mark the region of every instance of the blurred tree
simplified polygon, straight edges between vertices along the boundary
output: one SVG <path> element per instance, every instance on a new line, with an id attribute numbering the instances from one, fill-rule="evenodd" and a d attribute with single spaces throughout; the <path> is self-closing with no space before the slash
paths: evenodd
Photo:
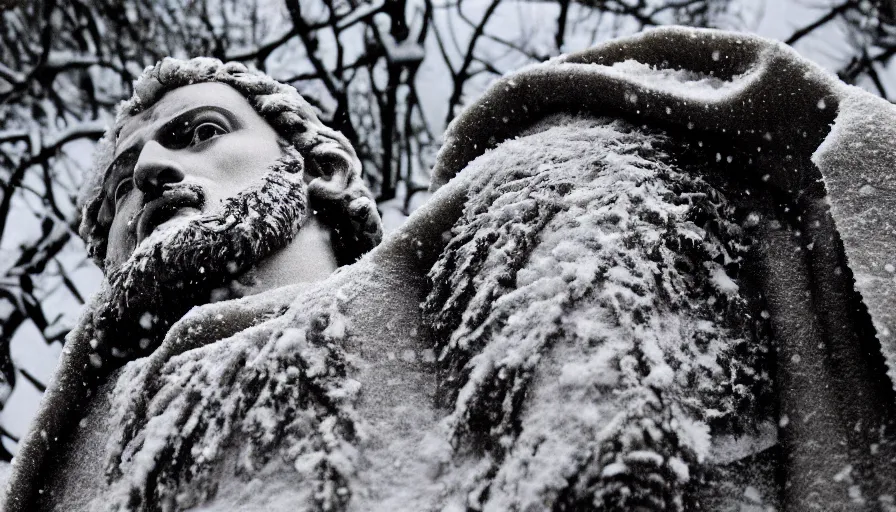
<path id="1" fill-rule="evenodd" d="M 16 337 L 26 344 L 60 344 L 85 298 L 98 287 L 98 272 L 86 258 L 77 233 L 76 191 L 93 145 L 113 113 L 115 103 L 130 95 L 131 83 L 143 68 L 166 56 L 185 57 L 199 55 L 243 61 L 295 86 L 319 110 L 324 120 L 347 135 L 359 152 L 369 182 L 382 205 L 408 215 L 415 194 L 426 189 L 431 165 L 446 123 L 494 78 L 524 65 L 650 26 L 674 23 L 696 26 L 736 28 L 734 0 L 371 0 L 138 0 L 129 3 L 109 0 L 31 0 L 18 3 L 7 0 L 0 4 L 0 156 L 0 402 L 5 403 L 15 385 L 29 385 L 42 392 L 42 380 L 10 361 L 10 345 Z M 882 96 L 889 94 L 882 76 L 896 52 L 896 13 L 893 1 L 834 1 L 790 35 L 789 43 L 798 43 L 836 23 L 850 56 L 837 71 L 850 83 L 870 81 Z M 0 421 L 0 438 L 16 441 Z M 11 454 L 0 446 L 0 460 Z"/>

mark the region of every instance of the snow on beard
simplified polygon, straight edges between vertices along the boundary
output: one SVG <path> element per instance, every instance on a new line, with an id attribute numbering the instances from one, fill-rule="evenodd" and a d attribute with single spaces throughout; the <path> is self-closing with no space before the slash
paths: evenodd
<path id="1" fill-rule="evenodd" d="M 113 370 L 125 361 L 149 354 L 159 345 L 170 327 L 193 307 L 233 296 L 235 279 L 293 240 L 308 217 L 307 187 L 303 179 L 303 158 L 291 148 L 265 173 L 261 183 L 225 200 L 222 207 L 213 212 L 158 229 L 142 241 L 127 260 L 108 274 L 97 309 L 93 314 L 94 337 L 91 341 L 90 363 L 102 373 Z M 200 187 L 189 184 L 173 184 L 163 193 L 197 204 L 204 203 L 204 193 Z"/>

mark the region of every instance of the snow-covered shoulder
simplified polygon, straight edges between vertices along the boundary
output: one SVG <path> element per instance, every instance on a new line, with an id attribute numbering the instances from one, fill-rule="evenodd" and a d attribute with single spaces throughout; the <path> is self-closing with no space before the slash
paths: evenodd
<path id="1" fill-rule="evenodd" d="M 837 79 L 783 44 L 751 35 L 680 27 L 664 27 L 556 58 L 546 63 L 527 67 L 498 81 L 448 127 L 438 161 L 433 171 L 432 189 L 440 188 L 472 159 L 517 133 L 519 129 L 555 112 L 584 113 L 599 116 L 624 114 L 627 118 L 645 123 L 679 127 L 684 130 L 705 130 L 740 134 L 745 142 L 754 139 L 759 143 L 765 135 L 778 139 L 791 136 L 790 117 L 794 111 L 816 109 L 827 100 L 835 108 L 836 99 L 831 96 Z"/>

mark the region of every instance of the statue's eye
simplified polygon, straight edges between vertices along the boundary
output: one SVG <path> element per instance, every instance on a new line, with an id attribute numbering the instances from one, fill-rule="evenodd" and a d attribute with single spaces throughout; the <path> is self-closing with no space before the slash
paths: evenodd
<path id="1" fill-rule="evenodd" d="M 122 199 L 124 199 L 129 194 L 133 187 L 133 178 L 127 178 L 120 181 L 115 190 L 114 195 L 114 203 L 116 206 L 116 211 Z"/>
<path id="2" fill-rule="evenodd" d="M 196 126 L 193 130 L 190 145 L 193 146 L 227 133 L 226 130 L 216 123 L 210 122 L 205 122 Z"/>

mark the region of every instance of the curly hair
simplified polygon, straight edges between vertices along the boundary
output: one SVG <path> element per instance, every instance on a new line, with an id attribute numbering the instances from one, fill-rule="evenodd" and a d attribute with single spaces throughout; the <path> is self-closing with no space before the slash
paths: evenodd
<path id="1" fill-rule="evenodd" d="M 325 125 L 318 119 L 311 106 L 294 88 L 237 62 L 224 63 L 216 59 L 200 57 L 187 60 L 166 58 L 145 70 L 135 83 L 133 96 L 119 104 L 115 121 L 98 145 L 93 168 L 82 187 L 78 202 L 81 219 L 79 232 L 86 244 L 88 253 L 100 267 L 104 268 L 111 220 L 101 215 L 102 206 L 108 200 L 102 185 L 108 167 L 112 162 L 118 135 L 124 125 L 136 115 L 148 109 L 170 90 L 197 83 L 216 82 L 226 84 L 241 93 L 252 107 L 268 122 L 286 144 L 295 148 L 304 159 L 305 171 L 312 177 L 326 178 L 340 168 L 348 181 L 345 187 L 334 187 L 324 179 L 312 181 L 309 185 L 311 205 L 333 232 L 333 247 L 340 265 L 352 263 L 378 244 L 382 238 L 382 223 L 371 193 L 361 177 L 361 163 L 347 138 L 341 133 Z"/>

